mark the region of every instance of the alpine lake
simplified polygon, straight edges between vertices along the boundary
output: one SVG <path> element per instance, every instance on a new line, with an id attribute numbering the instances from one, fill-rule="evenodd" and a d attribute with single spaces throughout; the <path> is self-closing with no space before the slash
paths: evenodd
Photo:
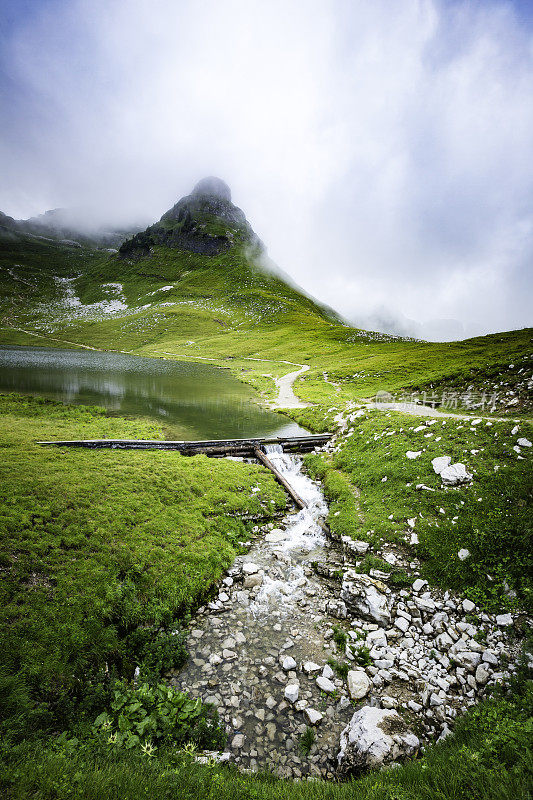
<path id="1" fill-rule="evenodd" d="M 306 435 L 306 431 L 288 418 L 258 405 L 256 392 L 225 369 L 201 363 L 141 357 L 115 352 L 10 346 L 0 348 L 0 391 L 42 396 L 69 404 L 99 406 L 116 416 L 149 418 L 163 426 L 166 439 L 189 441 L 211 439 Z"/>

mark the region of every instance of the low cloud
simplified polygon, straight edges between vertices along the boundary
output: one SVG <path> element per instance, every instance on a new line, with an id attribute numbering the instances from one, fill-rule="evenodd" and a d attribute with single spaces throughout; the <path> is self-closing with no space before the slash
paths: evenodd
<path id="1" fill-rule="evenodd" d="M 167 0 L 44 0 L 18 16 L 15 4 L 0 53 L 6 125 L 0 133 L 0 155 L 3 177 L 0 210 L 17 217 L 27 217 L 53 207 L 84 207 L 91 224 L 147 222 L 157 218 L 205 174 L 216 174 L 225 179 L 276 263 L 305 289 L 356 323 L 389 325 L 426 338 L 449 338 L 531 325 L 530 269 L 533 257 L 533 167 L 530 152 L 533 139 L 533 29 L 510 2 L 462 2 L 362 0 L 305 1 L 206 0 L 177 3 Z"/>

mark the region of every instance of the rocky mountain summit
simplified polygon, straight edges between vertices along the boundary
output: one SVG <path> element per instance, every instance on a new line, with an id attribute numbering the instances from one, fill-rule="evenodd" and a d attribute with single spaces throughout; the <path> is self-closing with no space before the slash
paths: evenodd
<path id="1" fill-rule="evenodd" d="M 232 203 L 230 187 L 218 177 L 208 177 L 199 181 L 190 194 L 182 198 L 153 225 L 124 242 L 120 248 L 120 253 L 127 257 L 148 255 L 153 246 L 162 245 L 210 256 L 218 254 L 239 242 L 248 247 L 253 251 L 262 252 L 264 247 L 248 222 L 243 211 Z"/>

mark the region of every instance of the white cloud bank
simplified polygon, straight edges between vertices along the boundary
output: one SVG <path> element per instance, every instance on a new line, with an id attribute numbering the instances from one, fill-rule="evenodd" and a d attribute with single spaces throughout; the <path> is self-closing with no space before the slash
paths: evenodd
<path id="1" fill-rule="evenodd" d="M 378 325 L 386 317 L 403 332 L 445 338 L 531 325 L 531 270 L 533 259 L 533 30 L 518 20 L 512 2 L 457 2 L 430 0 L 268 0 L 45 0 L 13 30 L 2 51 L 9 122 L 0 133 L 0 156 L 3 176 L 0 209 L 15 216 L 28 216 L 51 207 L 91 204 L 97 215 L 119 221 L 156 219 L 202 176 L 214 173 L 225 179 L 275 261 L 304 288 L 351 319 Z"/>

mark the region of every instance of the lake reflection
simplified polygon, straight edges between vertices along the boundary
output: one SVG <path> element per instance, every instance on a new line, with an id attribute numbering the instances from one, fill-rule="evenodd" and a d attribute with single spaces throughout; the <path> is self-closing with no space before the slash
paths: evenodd
<path id="1" fill-rule="evenodd" d="M 253 402 L 254 393 L 251 387 L 241 383 L 226 370 L 198 363 L 138 357 L 117 353 L 22 347 L 0 347 L 0 390 L 45 396 L 66 403 L 102 406 L 114 414 L 150 417 L 163 425 L 168 438 L 191 440 L 215 438 L 240 438 L 276 435 L 299 435 L 307 432 L 287 418 L 261 408 Z"/>

